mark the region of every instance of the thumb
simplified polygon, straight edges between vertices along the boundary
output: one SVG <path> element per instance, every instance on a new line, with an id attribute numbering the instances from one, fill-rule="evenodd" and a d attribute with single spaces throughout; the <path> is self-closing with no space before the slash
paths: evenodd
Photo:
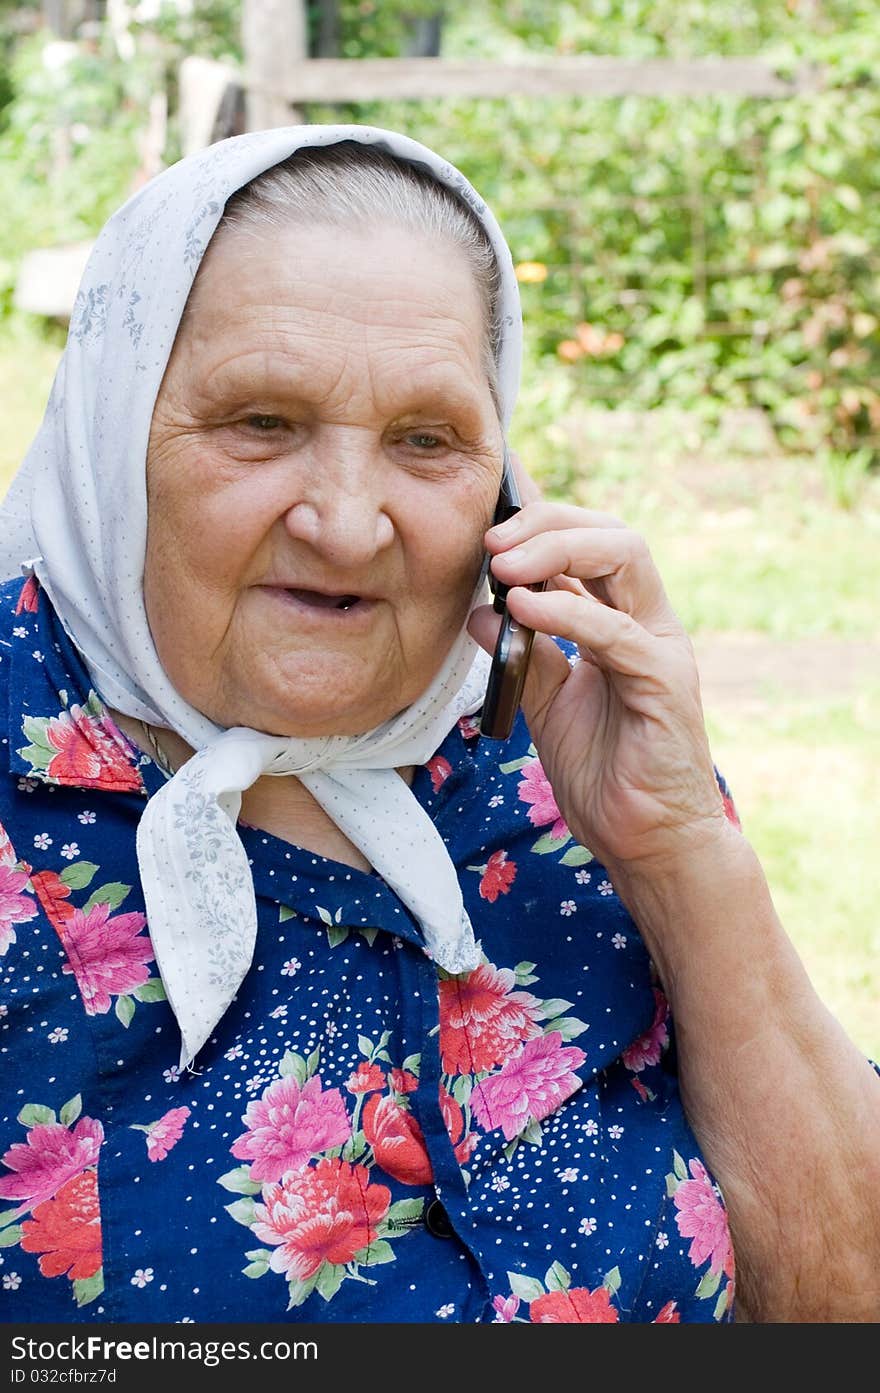
<path id="1" fill-rule="evenodd" d="M 522 696 L 522 708 L 531 732 L 535 735 L 535 724 L 539 724 L 539 713 L 546 712 L 559 690 L 570 674 L 568 659 L 549 635 L 536 633 L 532 646 L 526 680 Z M 490 604 L 475 608 L 468 621 L 468 631 L 477 643 L 492 655 L 502 620 Z"/>

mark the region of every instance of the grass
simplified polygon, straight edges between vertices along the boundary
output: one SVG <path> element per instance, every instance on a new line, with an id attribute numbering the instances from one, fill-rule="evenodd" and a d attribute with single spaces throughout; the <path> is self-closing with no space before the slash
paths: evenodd
<path id="1" fill-rule="evenodd" d="M 836 507 L 819 463 L 808 460 L 696 450 L 677 452 L 636 434 L 624 439 L 578 429 L 566 438 L 560 425 L 542 436 L 540 473 L 585 506 L 613 512 L 646 535 L 674 606 L 692 634 L 745 633 L 775 639 L 880 641 L 880 478 L 862 481 L 852 510 Z M 715 759 L 730 783 L 746 832 L 761 858 L 778 911 L 822 998 L 863 1050 L 880 1060 L 880 798 L 880 683 L 866 679 L 845 695 L 836 690 L 834 669 L 827 673 L 827 696 L 804 696 L 795 664 L 788 681 L 763 691 L 747 709 L 706 702 L 707 722 Z M 58 341 L 47 343 L 33 322 L 18 320 L 0 330 L 0 392 L 5 426 L 0 452 L 0 496 L 39 426 L 58 356 Z M 534 383 L 525 395 L 526 406 L 542 394 Z M 539 443 L 540 431 L 525 429 L 524 439 Z M 556 447 L 564 465 L 554 469 Z"/>

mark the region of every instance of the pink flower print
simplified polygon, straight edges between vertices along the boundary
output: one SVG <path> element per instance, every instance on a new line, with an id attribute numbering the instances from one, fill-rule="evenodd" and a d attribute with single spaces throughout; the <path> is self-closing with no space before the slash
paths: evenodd
<path id="1" fill-rule="evenodd" d="M 148 1159 L 152 1162 L 163 1160 L 181 1137 L 190 1112 L 188 1107 L 184 1106 L 167 1111 L 159 1120 L 152 1123 L 145 1129 Z"/>
<path id="2" fill-rule="evenodd" d="M 251 1179 L 256 1182 L 273 1182 L 305 1167 L 313 1155 L 347 1142 L 351 1135 L 351 1124 L 339 1089 L 322 1090 L 321 1078 L 316 1074 L 301 1087 L 291 1075 L 272 1083 L 260 1099 L 250 1102 L 242 1119 L 248 1130 L 232 1144 L 231 1153 L 239 1159 L 254 1162 L 251 1168 Z"/>
<path id="3" fill-rule="evenodd" d="M 492 1305 L 496 1313 L 494 1323 L 507 1323 L 513 1321 L 520 1304 L 520 1298 L 514 1295 L 506 1297 L 498 1295 L 493 1298 Z"/>
<path id="4" fill-rule="evenodd" d="M 536 1018 L 541 1015 L 541 1002 L 529 992 L 510 990 L 517 984 L 514 970 L 497 967 L 490 963 L 482 963 L 469 974 L 442 980 L 439 987 L 440 1009 L 440 1038 L 443 1071 L 449 1074 L 472 1074 L 494 1069 L 519 1051 L 521 1042 L 541 1033 Z"/>
<path id="5" fill-rule="evenodd" d="M 23 1201 L 20 1212 L 43 1202 L 56 1194 L 65 1183 L 96 1163 L 104 1135 L 102 1124 L 93 1118 L 81 1117 L 72 1130 L 59 1123 L 36 1124 L 29 1129 L 26 1142 L 13 1144 L 2 1158 L 2 1163 L 16 1174 L 0 1178 L 0 1198 Z"/>
<path id="6" fill-rule="evenodd" d="M 667 1025 L 669 1014 L 668 1002 L 661 990 L 654 988 L 655 1010 L 652 1023 L 648 1030 L 623 1051 L 621 1057 L 626 1068 L 637 1073 L 642 1071 L 646 1066 L 658 1064 L 663 1049 L 668 1043 L 669 1037 Z"/>
<path id="7" fill-rule="evenodd" d="M 519 800 L 531 805 L 527 817 L 534 827 L 541 827 L 551 823 L 550 836 L 555 839 L 561 839 L 569 836 L 569 830 L 559 810 L 549 781 L 539 760 L 535 759 L 524 765 L 521 771 L 522 778 L 517 790 Z"/>
<path id="8" fill-rule="evenodd" d="M 21 893 L 29 878 L 28 870 L 15 870 L 9 865 L 3 863 L 0 867 L 0 956 L 4 955 L 12 943 L 17 940 L 13 924 L 27 922 L 36 917 L 38 910 L 36 903 L 30 896 Z"/>
<path id="9" fill-rule="evenodd" d="M 430 775 L 433 790 L 435 794 L 452 773 L 452 766 L 444 756 L 436 755 L 427 761 L 426 767 Z"/>
<path id="10" fill-rule="evenodd" d="M 506 1062 L 500 1072 L 477 1083 L 472 1092 L 471 1105 L 474 1117 L 489 1131 L 501 1127 L 507 1140 L 511 1140 L 524 1129 L 530 1120 L 539 1121 L 563 1103 L 580 1086 L 581 1080 L 573 1071 L 583 1063 L 587 1055 L 575 1046 L 564 1047 L 561 1034 L 556 1030 L 526 1042 L 521 1052 Z"/>
<path id="11" fill-rule="evenodd" d="M 693 1239 L 689 1251 L 689 1256 L 693 1266 L 698 1267 L 708 1260 L 711 1274 L 722 1272 L 730 1278 L 734 1272 L 734 1257 L 730 1239 L 727 1213 L 716 1193 L 710 1177 L 700 1160 L 692 1158 L 688 1165 L 692 1179 L 683 1181 L 678 1185 L 673 1197 L 677 1212 L 676 1221 L 681 1237 Z"/>
<path id="12" fill-rule="evenodd" d="M 71 961 L 64 964 L 62 972 L 75 975 L 88 1014 L 104 1014 L 111 1008 L 111 994 L 125 994 L 149 980 L 149 970 L 146 965 L 155 958 L 149 937 L 140 933 L 147 921 L 142 913 L 134 912 L 112 917 L 109 904 L 97 904 L 87 913 L 77 910 L 57 928 Z"/>
<path id="13" fill-rule="evenodd" d="M 347 1263 L 376 1239 L 378 1227 L 390 1208 L 390 1191 L 386 1186 L 370 1182 L 370 1172 L 366 1167 L 349 1164 L 337 1158 L 325 1158 L 314 1167 L 306 1168 L 286 1178 L 283 1184 L 267 1185 L 263 1191 L 263 1203 L 255 1206 L 256 1221 L 251 1230 L 259 1240 L 275 1246 L 269 1265 L 273 1271 L 283 1273 L 288 1280 L 304 1280 L 314 1275 L 325 1262 L 335 1266 Z"/>

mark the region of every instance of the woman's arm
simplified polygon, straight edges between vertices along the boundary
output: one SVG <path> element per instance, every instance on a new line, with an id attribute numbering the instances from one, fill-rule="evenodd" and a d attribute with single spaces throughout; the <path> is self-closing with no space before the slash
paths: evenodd
<path id="1" fill-rule="evenodd" d="M 726 1197 L 737 1264 L 739 1313 L 754 1321 L 864 1321 L 880 1319 L 880 1080 L 815 994 L 797 954 L 777 918 L 760 864 L 748 842 L 726 818 L 705 731 L 693 648 L 671 607 L 644 541 L 615 518 L 561 505 L 533 501 L 512 521 L 486 534 L 496 574 L 511 587 L 507 601 L 514 618 L 538 631 L 522 706 L 561 811 L 577 839 L 599 858 L 638 925 L 657 967 L 675 1017 L 681 1086 L 688 1118 Z M 470 621 L 474 636 L 490 648 L 497 621 L 484 609 Z M 577 643 L 582 660 L 572 668 L 550 636 L 556 634 Z M 553 584 L 541 594 L 524 587 L 546 578 Z"/>

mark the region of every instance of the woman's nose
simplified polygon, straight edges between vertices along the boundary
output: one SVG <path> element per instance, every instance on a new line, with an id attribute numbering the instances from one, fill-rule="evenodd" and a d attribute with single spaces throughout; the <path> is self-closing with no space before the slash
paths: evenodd
<path id="1" fill-rule="evenodd" d="M 285 519 L 287 531 L 293 538 L 307 543 L 336 566 L 351 568 L 364 565 L 393 541 L 394 528 L 381 492 L 382 470 L 362 441 L 316 451 L 310 466 L 307 479 L 301 481 L 300 495 L 289 507 Z"/>

